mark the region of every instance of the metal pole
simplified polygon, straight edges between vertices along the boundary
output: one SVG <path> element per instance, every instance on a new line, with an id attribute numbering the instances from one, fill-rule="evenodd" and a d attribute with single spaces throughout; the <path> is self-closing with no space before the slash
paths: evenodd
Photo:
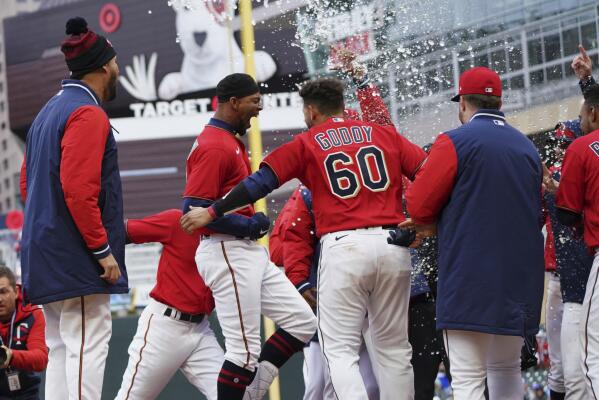
<path id="1" fill-rule="evenodd" d="M 256 74 L 254 58 L 255 49 L 254 32 L 252 17 L 252 4 L 251 0 L 239 0 L 239 12 L 241 24 L 241 33 L 242 49 L 244 54 L 245 68 L 246 73 L 256 78 Z M 262 139 L 258 120 L 256 117 L 252 122 L 249 135 L 249 147 L 251 155 L 251 163 L 252 171 L 256 171 L 259 167 L 262 157 Z M 278 376 L 273 382 L 269 389 L 269 400 L 280 400 L 280 388 Z M 269 337 L 275 332 L 275 325 L 269 318 L 263 317 L 264 325 L 265 337 Z M 266 199 L 261 199 L 255 203 L 256 210 L 267 214 Z M 263 237 L 259 242 L 268 247 L 268 237 Z"/>

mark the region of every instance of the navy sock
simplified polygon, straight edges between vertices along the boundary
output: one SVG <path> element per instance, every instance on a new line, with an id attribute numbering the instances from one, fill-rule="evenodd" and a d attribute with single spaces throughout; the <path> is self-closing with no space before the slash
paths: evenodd
<path id="1" fill-rule="evenodd" d="M 302 350 L 305 344 L 284 330 L 279 328 L 265 343 L 262 349 L 259 361 L 267 361 L 279 368 L 294 354 Z"/>
<path id="2" fill-rule="evenodd" d="M 242 400 L 247 386 L 249 385 L 254 376 L 254 372 L 238 366 L 229 361 L 225 361 L 218 376 L 217 387 L 217 398 L 220 400 Z"/>

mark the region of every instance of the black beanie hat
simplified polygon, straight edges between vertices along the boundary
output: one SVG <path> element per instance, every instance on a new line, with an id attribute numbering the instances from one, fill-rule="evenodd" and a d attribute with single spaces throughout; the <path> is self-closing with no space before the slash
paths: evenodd
<path id="1" fill-rule="evenodd" d="M 259 86 L 258 85 L 252 76 L 242 73 L 235 73 L 227 76 L 218 83 L 216 89 L 216 95 L 220 103 L 226 102 L 232 97 L 242 98 L 260 92 Z"/>
<path id="2" fill-rule="evenodd" d="M 91 72 L 100 68 L 116 56 L 116 52 L 109 41 L 105 37 L 97 35 L 92 31 L 88 30 L 86 20 L 80 17 L 75 17 L 67 21 L 66 26 L 66 34 L 70 36 L 61 43 L 61 50 L 65 55 L 65 60 L 73 78 L 78 79 L 87 73 Z"/>

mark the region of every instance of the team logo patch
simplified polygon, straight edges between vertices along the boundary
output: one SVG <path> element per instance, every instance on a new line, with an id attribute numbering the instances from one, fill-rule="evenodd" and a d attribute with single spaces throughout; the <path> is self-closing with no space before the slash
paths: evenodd
<path id="1" fill-rule="evenodd" d="M 493 88 L 491 87 L 487 87 L 486 89 L 485 87 L 485 92 L 488 93 L 493 93 Z"/>
<path id="2" fill-rule="evenodd" d="M 496 125 L 503 126 L 506 124 L 503 121 L 499 120 L 493 120 L 493 123 Z"/>
<path id="3" fill-rule="evenodd" d="M 596 141 L 592 143 L 589 146 L 595 153 L 599 158 L 599 141 Z"/>

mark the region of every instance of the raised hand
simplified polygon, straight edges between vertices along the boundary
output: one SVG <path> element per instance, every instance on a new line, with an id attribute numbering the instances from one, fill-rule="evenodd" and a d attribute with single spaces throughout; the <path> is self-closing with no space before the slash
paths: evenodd
<path id="1" fill-rule="evenodd" d="M 575 74 L 579 80 L 584 80 L 592 75 L 592 60 L 588 55 L 585 49 L 582 45 L 578 46 L 580 53 L 573 60 L 571 66 Z"/>
<path id="2" fill-rule="evenodd" d="M 146 67 L 146 59 L 144 54 L 133 56 L 133 66 L 128 65 L 125 67 L 126 75 L 119 78 L 120 82 L 123 86 L 131 95 L 140 100 L 147 101 L 153 101 L 158 99 L 155 82 L 155 72 L 157 60 L 157 52 L 152 52 L 148 63 Z"/>
<path id="3" fill-rule="evenodd" d="M 356 80 L 362 80 L 367 72 L 367 68 L 361 63 L 357 61 L 357 54 L 353 51 L 349 49 L 342 47 L 338 47 L 334 52 L 334 59 L 330 68 L 332 70 L 337 70 L 347 74 L 351 77 Z"/>

